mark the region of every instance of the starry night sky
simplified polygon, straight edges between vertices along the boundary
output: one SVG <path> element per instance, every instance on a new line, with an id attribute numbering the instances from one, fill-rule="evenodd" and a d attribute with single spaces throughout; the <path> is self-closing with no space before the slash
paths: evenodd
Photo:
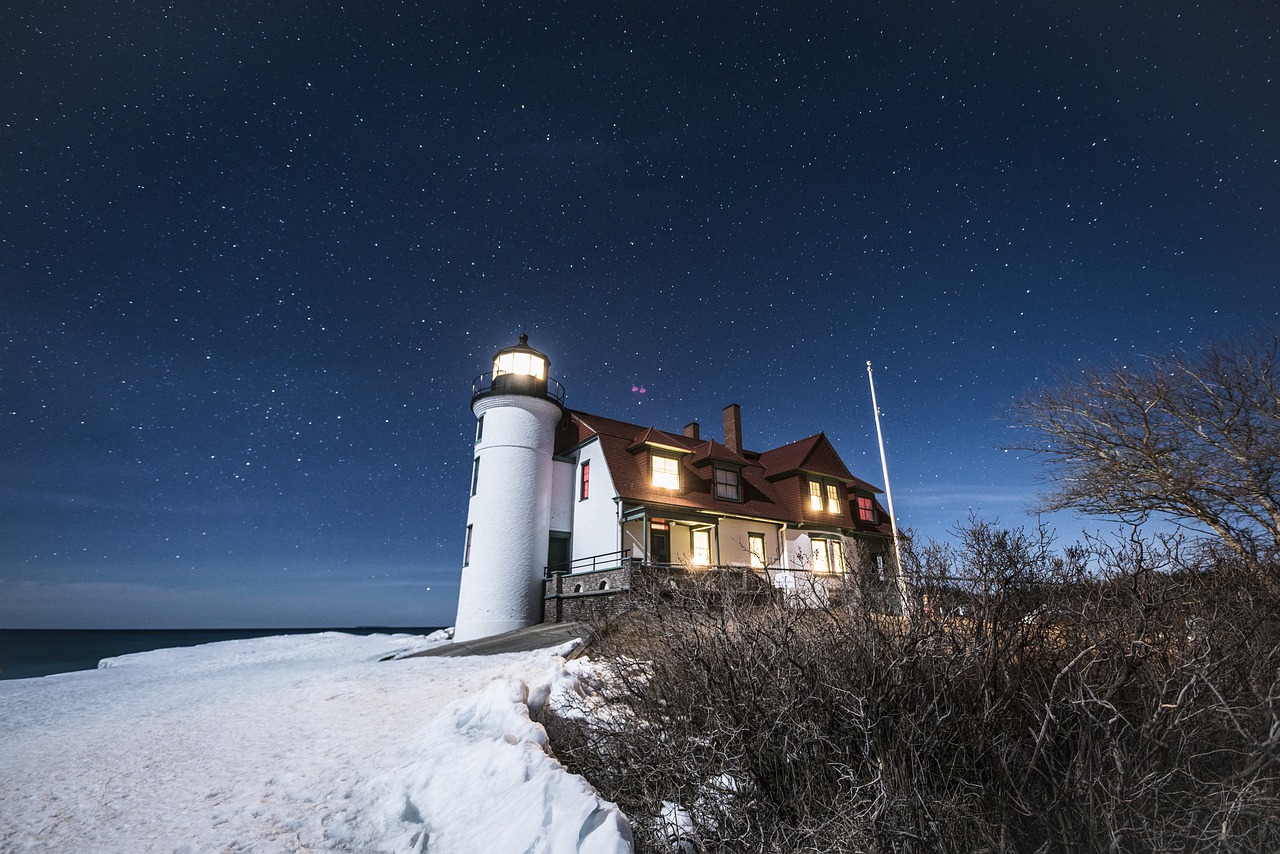
<path id="1" fill-rule="evenodd" d="M 549 356 L 574 408 L 675 431 L 693 419 L 719 439 L 722 406 L 741 403 L 746 447 L 761 450 L 825 430 L 855 474 L 882 485 L 864 362 L 873 360 L 900 523 L 938 537 L 972 510 L 1021 525 L 1037 492 L 1038 464 L 1012 453 L 1003 410 L 1012 398 L 1083 361 L 1129 358 L 1276 325 L 1280 311 L 1280 13 L 1272 2 L 913 3 L 902 0 L 846 4 L 484 3 L 17 2 L 0 16 L 0 627 L 116 627 L 446 625 L 454 618 L 474 433 L 468 382 L 523 331 Z M 1067 519 L 1058 529 L 1069 538 L 1094 522 Z"/>

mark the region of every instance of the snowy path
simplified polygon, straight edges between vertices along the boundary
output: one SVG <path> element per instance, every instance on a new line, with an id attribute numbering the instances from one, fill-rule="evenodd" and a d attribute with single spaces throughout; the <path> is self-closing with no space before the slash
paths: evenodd
<path id="1" fill-rule="evenodd" d="M 420 733 L 451 702 L 508 679 L 544 684 L 557 661 L 550 651 L 473 658 L 420 658 L 383 662 L 377 659 L 412 644 L 427 646 L 420 638 L 327 634 L 238 641 L 124 657 L 117 665 L 96 671 L 0 683 L 0 851 L 247 851 L 260 852 L 397 850 L 426 841 L 394 825 L 406 796 L 399 775 L 412 774 L 425 750 Z M 430 759 L 437 776 L 470 774 L 466 742 Z M 475 849 L 465 833 L 453 838 L 458 850 L 488 850 L 481 841 Z M 580 850 L 619 851 L 596 835 L 596 846 Z M 602 810 L 590 794 L 588 813 Z M 470 741 L 495 741 L 482 733 Z"/>

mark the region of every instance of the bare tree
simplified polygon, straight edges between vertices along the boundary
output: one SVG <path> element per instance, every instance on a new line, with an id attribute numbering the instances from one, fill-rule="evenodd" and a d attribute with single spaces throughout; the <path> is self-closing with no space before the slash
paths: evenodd
<path id="1" fill-rule="evenodd" d="M 1053 489 L 1044 497 L 1045 509 L 1072 509 L 1134 521 L 1155 513 L 1208 527 L 1234 551 L 1247 558 L 1276 549 L 1280 541 L 1280 339 L 1276 334 L 1213 343 L 1192 354 L 1179 352 L 1149 358 L 1139 365 L 1120 364 L 1087 369 L 1081 374 L 1029 395 L 1014 405 L 1013 421 L 1032 430 L 1038 437 L 1020 449 L 1042 453 L 1051 464 Z"/>

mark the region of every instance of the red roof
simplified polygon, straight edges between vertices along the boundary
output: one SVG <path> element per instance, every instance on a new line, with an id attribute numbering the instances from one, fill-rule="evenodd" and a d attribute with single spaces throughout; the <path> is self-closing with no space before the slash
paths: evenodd
<path id="1" fill-rule="evenodd" d="M 572 410 L 558 431 L 556 454 L 565 454 L 594 437 L 598 438 L 615 488 L 625 503 L 725 513 L 798 524 L 838 527 L 889 536 L 888 516 L 880 508 L 877 518 L 885 521 L 875 524 L 856 520 L 856 493 L 874 497 L 880 490 L 850 473 L 823 432 L 763 453 L 747 451 L 736 453 L 715 440 L 700 439 Z M 811 479 L 841 482 L 844 499 L 839 515 L 809 508 L 807 482 Z M 650 456 L 665 454 L 679 459 L 680 489 L 667 489 L 651 485 Z M 716 497 L 713 462 L 740 472 L 740 502 Z"/>

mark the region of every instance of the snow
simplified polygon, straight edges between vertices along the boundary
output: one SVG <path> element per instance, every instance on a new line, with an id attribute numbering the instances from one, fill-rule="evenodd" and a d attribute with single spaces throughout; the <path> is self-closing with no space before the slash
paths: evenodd
<path id="1" fill-rule="evenodd" d="M 563 660 L 565 649 L 489 656 L 387 659 L 440 643 L 420 637 L 325 633 L 226 642 L 108 659 L 97 670 L 0 683 L 0 722 L 6 741 L 0 756 L 0 850 L 11 852 L 75 851 L 434 852 L 449 854 L 521 852 L 611 854 L 631 851 L 629 824 L 620 811 L 554 760 L 543 728 L 529 717 L 554 695 L 574 691 L 581 667 Z"/>

